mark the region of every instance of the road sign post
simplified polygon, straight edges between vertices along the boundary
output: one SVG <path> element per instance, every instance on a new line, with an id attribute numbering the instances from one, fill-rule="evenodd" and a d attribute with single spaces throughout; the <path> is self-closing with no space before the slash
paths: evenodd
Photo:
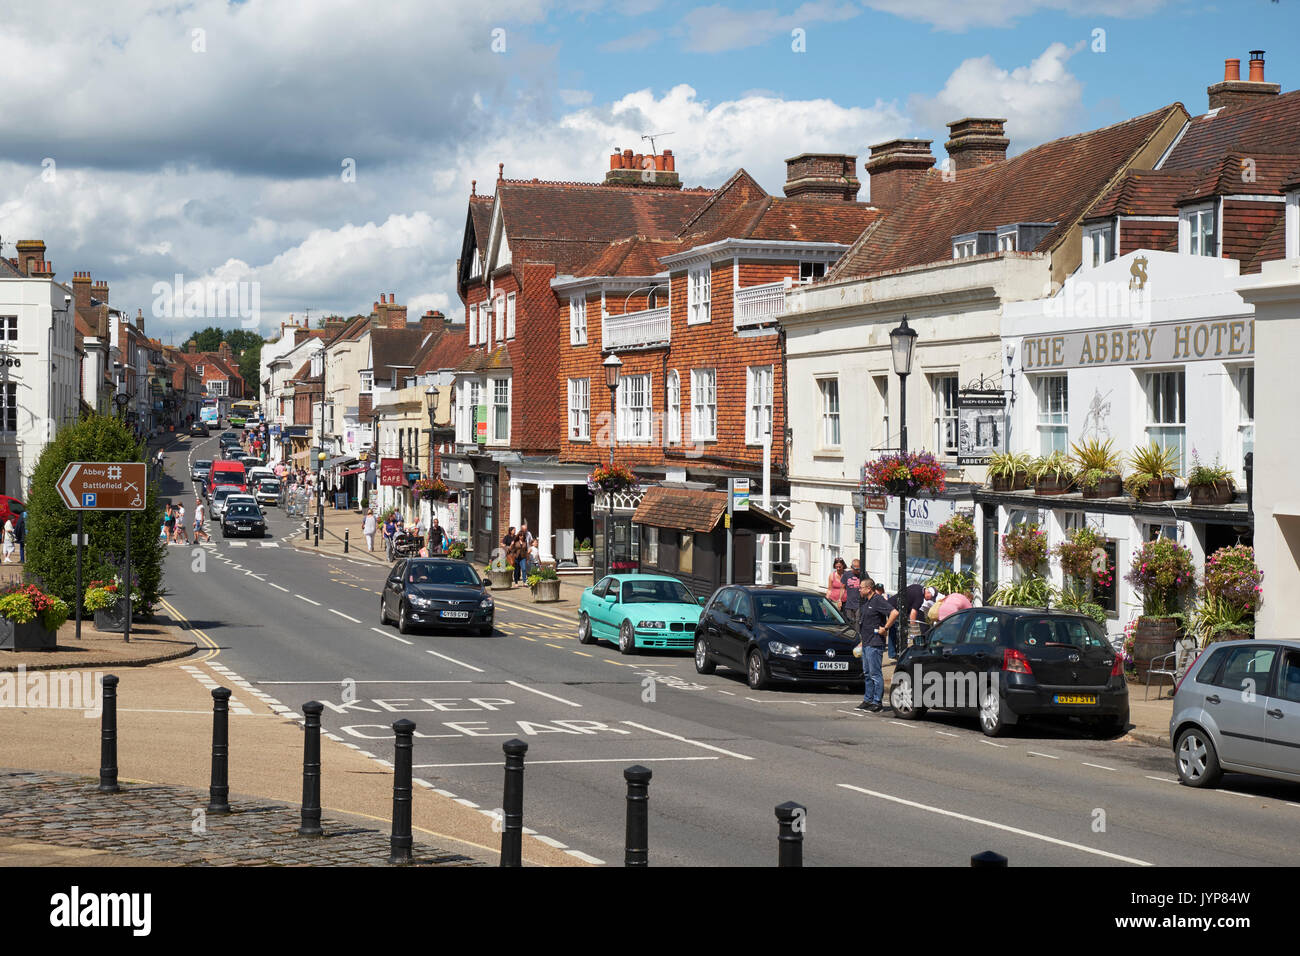
<path id="1" fill-rule="evenodd" d="M 81 640 L 82 608 L 84 601 L 82 572 L 83 566 L 84 522 L 84 516 L 82 511 L 77 511 L 76 552 L 76 591 L 77 599 L 76 603 L 75 636 L 77 640 Z"/>

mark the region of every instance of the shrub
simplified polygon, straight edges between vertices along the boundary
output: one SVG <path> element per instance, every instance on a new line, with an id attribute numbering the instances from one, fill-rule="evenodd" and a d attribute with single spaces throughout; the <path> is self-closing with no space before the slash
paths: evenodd
<path id="1" fill-rule="evenodd" d="M 448 557 L 455 559 L 463 559 L 467 550 L 464 542 L 457 541 L 448 546 L 446 550 Z"/>
<path id="2" fill-rule="evenodd" d="M 1028 574 L 1020 580 L 1003 585 L 995 590 L 989 597 L 987 603 L 992 605 L 1038 607 L 1048 607 L 1056 593 L 1050 582 L 1039 574 Z"/>
<path id="3" fill-rule="evenodd" d="M 1013 479 L 1017 474 L 1029 474 L 1032 461 L 1031 457 L 1026 453 L 1015 453 L 1008 452 L 991 454 L 986 474 L 991 478 Z"/>
<path id="4" fill-rule="evenodd" d="M 1194 563 L 1189 549 L 1164 536 L 1141 545 L 1134 553 L 1130 569 L 1124 579 L 1143 595 L 1143 615 L 1159 617 L 1168 616 L 1180 609 L 1187 596 L 1194 593 L 1196 584 Z"/>
<path id="5" fill-rule="evenodd" d="M 1197 452 L 1193 448 L 1192 466 L 1187 475 L 1187 483 L 1189 487 L 1213 487 L 1222 483 L 1226 483 L 1230 489 L 1235 490 L 1235 481 L 1231 469 L 1220 464 L 1217 459 L 1213 465 L 1207 465 L 1200 462 Z"/>
<path id="6" fill-rule="evenodd" d="M 1256 563 L 1252 547 L 1239 545 L 1222 548 L 1210 555 L 1206 562 L 1204 580 L 1204 590 L 1207 597 L 1220 601 L 1252 614 L 1256 611 L 1262 600 L 1262 573 Z"/>
<path id="7" fill-rule="evenodd" d="M 69 605 L 55 595 L 47 594 L 32 584 L 12 588 L 0 598 L 0 616 L 16 623 L 24 624 L 39 619 L 42 626 L 48 630 L 57 631 L 68 618 Z"/>
<path id="8" fill-rule="evenodd" d="M 976 544 L 975 528 L 971 518 L 962 514 L 956 514 L 937 528 L 934 545 L 935 549 L 942 560 L 950 562 L 955 554 L 960 553 L 964 559 L 973 556 Z"/>
<path id="9" fill-rule="evenodd" d="M 1035 573 L 1047 558 L 1047 542 L 1046 535 L 1036 523 L 1023 523 L 1011 527 L 1002 538 L 1001 551 L 1004 558 L 1017 565 L 1026 573 Z"/>
<path id="10" fill-rule="evenodd" d="M 946 570 L 938 573 L 928 581 L 927 585 L 934 588 L 938 592 L 943 594 L 962 593 L 969 591 L 973 594 L 979 593 L 975 575 L 971 570 L 958 571 Z"/>
<path id="11" fill-rule="evenodd" d="M 526 583 L 529 588 L 535 588 L 541 581 L 558 580 L 559 576 L 555 568 L 550 565 L 542 565 L 536 570 L 529 573 L 526 579 Z"/>

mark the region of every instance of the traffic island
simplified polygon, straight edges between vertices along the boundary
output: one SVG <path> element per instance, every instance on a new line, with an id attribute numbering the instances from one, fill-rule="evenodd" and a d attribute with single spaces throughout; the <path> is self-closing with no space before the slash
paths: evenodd
<path id="1" fill-rule="evenodd" d="M 0 672 L 17 670 L 20 666 L 29 671 L 73 668 L 138 667 L 188 656 L 196 650 L 196 643 L 184 638 L 173 628 L 157 623 L 133 626 L 131 643 L 125 642 L 121 634 L 111 634 L 95 630 L 88 621 L 83 620 L 81 640 L 75 637 L 75 622 L 69 620 L 58 630 L 56 646 L 51 650 L 0 651 Z"/>

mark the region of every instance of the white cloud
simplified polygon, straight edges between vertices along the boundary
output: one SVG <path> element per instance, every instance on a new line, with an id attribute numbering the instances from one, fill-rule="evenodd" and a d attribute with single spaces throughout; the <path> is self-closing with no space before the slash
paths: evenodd
<path id="1" fill-rule="evenodd" d="M 1011 27 L 1019 20 L 1042 11 L 1064 12 L 1077 18 L 1084 17 L 1139 18 L 1148 16 L 1167 5 L 1168 0 L 980 0 L 976 2 L 954 2 L 950 0 L 861 0 L 870 8 L 908 19 L 927 23 L 944 32 L 962 32 L 973 27 Z"/>
<path id="2" fill-rule="evenodd" d="M 694 52 L 714 53 L 756 46 L 779 36 L 790 39 L 793 29 L 806 29 L 812 24 L 847 20 L 858 16 L 862 12 L 851 4 L 822 0 L 812 0 L 801 5 L 790 14 L 782 14 L 772 9 L 756 10 L 731 8 L 716 4 L 692 10 L 682 18 L 682 25 L 675 32 L 685 37 L 684 49 Z"/>
<path id="3" fill-rule="evenodd" d="M 644 49 L 655 44 L 661 39 L 662 35 L 658 29 L 647 28 L 636 32 L 620 37 L 602 44 L 600 48 L 602 52 L 624 52 Z"/>

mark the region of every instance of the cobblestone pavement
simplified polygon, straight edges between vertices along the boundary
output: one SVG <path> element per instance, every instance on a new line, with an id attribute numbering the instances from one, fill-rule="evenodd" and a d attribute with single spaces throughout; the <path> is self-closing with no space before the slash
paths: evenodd
<path id="1" fill-rule="evenodd" d="M 373 829 L 351 825 L 326 817 L 321 820 L 325 835 L 317 838 L 298 836 L 299 807 L 273 803 L 241 801 L 232 794 L 230 815 L 206 814 L 207 792 L 178 786 L 124 784 L 120 794 L 101 794 L 95 779 L 42 772 L 0 770 L 0 836 L 51 844 L 60 847 L 92 849 L 164 865 L 232 866 L 239 865 L 387 866 L 389 834 Z M 413 850 L 414 866 L 472 866 L 485 864 L 416 840 Z M 196 834 L 196 818 L 204 824 Z"/>

